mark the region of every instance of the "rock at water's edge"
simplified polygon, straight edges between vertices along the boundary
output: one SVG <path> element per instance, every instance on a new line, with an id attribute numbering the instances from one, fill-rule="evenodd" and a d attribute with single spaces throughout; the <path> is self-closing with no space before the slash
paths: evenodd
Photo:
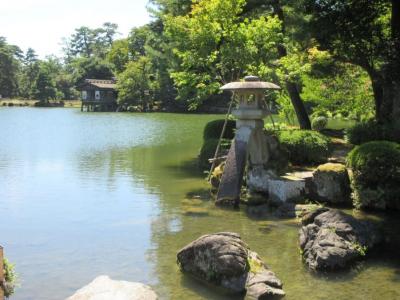
<path id="1" fill-rule="evenodd" d="M 334 204 L 347 204 L 351 205 L 350 192 L 351 192 L 350 185 L 350 181 L 348 173 L 345 165 L 334 163 L 328 163 L 319 166 L 313 173 L 313 182 L 315 189 L 314 193 L 317 200 Z"/>
<path id="2" fill-rule="evenodd" d="M 182 272 L 187 273 L 198 279 L 206 281 L 231 293 L 242 293 L 247 292 L 246 298 L 250 299 L 278 299 L 286 295 L 282 289 L 282 284 L 275 274 L 268 269 L 255 252 L 250 251 L 248 247 L 241 239 L 237 233 L 224 232 L 202 236 L 188 245 L 178 252 L 177 259 Z"/>
<path id="3" fill-rule="evenodd" d="M 300 245 L 305 263 L 313 270 L 330 270 L 348 267 L 349 263 L 364 256 L 369 249 L 381 242 L 383 238 L 376 225 L 368 221 L 362 221 L 357 219 L 338 210 L 333 210 L 323 211 L 326 209 L 321 209 L 311 213 L 310 215 L 306 216 L 306 222 L 303 218 L 303 224 L 307 224 L 300 229 Z"/>
<path id="4" fill-rule="evenodd" d="M 132 300 L 156 300 L 157 296 L 155 292 L 148 286 L 140 283 L 123 281 L 116 281 L 111 279 L 107 276 L 99 276 L 86 286 L 80 289 L 72 296 L 65 300 Z"/>

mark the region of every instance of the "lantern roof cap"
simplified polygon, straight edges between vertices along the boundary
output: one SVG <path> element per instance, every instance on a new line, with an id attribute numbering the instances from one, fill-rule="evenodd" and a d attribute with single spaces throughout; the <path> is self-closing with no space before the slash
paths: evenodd
<path id="1" fill-rule="evenodd" d="M 245 76 L 244 81 L 234 82 L 229 83 L 221 87 L 221 90 L 235 91 L 242 90 L 259 90 L 276 89 L 280 89 L 280 87 L 274 83 L 266 82 L 261 81 L 259 77 L 255 76 Z"/>

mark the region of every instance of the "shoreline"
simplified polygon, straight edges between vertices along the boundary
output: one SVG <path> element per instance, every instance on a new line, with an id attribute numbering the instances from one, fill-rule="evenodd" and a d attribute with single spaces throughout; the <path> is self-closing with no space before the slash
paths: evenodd
<path id="1" fill-rule="evenodd" d="M 34 104 L 40 100 L 36 100 L 16 99 L 0 99 L 0 107 L 35 107 Z M 81 106 L 81 100 L 51 100 L 50 103 L 59 103 L 60 101 L 64 102 L 64 108 L 80 108 Z"/>

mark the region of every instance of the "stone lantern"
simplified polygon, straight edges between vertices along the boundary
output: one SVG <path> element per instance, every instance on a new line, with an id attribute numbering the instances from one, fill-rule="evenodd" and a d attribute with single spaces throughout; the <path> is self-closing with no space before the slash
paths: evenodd
<path id="1" fill-rule="evenodd" d="M 236 118 L 236 130 L 235 137 L 230 148 L 219 188 L 217 196 L 217 204 L 222 204 L 227 203 L 237 205 L 239 201 L 244 171 L 247 163 L 252 168 L 261 167 L 268 162 L 269 158 L 268 144 L 264 131 L 264 123 L 263 119 L 270 114 L 266 106 L 265 99 L 265 90 L 277 90 L 281 88 L 273 83 L 259 81 L 261 80 L 255 76 L 247 76 L 243 82 L 233 82 L 225 85 L 220 89 L 228 91 L 232 91 L 238 102 L 238 106 L 232 113 Z"/>

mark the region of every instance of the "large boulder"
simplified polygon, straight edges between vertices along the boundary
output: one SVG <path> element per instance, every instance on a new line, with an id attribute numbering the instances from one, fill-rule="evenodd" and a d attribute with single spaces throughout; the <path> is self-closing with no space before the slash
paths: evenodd
<path id="1" fill-rule="evenodd" d="M 382 241 L 382 236 L 376 225 L 369 221 L 359 220 L 338 210 L 331 209 L 327 211 L 324 209 L 318 209 L 303 217 L 303 226 L 300 230 L 300 246 L 305 263 L 313 270 L 330 270 L 348 267 L 349 263 L 366 255 L 367 251 Z"/>
<path id="2" fill-rule="evenodd" d="M 140 283 L 123 281 L 116 281 L 111 279 L 107 276 L 99 276 L 86 286 L 77 291 L 74 295 L 65 300 L 111 300 L 109 299 L 118 300 L 157 300 L 157 295 L 150 287 Z"/>
<path id="3" fill-rule="evenodd" d="M 346 167 L 342 164 L 332 163 L 328 163 L 319 166 L 313 173 L 313 181 L 315 189 L 314 193 L 317 200 L 334 204 L 347 204 L 351 205 L 350 192 L 351 192 L 350 185 L 350 181 L 348 173 Z"/>
<path id="4" fill-rule="evenodd" d="M 285 295 L 282 289 L 282 284 L 278 278 L 268 268 L 261 260 L 256 253 L 251 251 L 247 245 L 241 239 L 237 233 L 224 232 L 220 233 L 205 235 L 194 241 L 179 251 L 177 255 L 177 260 L 182 272 L 189 274 L 198 279 L 206 281 L 231 293 L 246 293 L 246 297 L 250 299 L 279 299 Z"/>

